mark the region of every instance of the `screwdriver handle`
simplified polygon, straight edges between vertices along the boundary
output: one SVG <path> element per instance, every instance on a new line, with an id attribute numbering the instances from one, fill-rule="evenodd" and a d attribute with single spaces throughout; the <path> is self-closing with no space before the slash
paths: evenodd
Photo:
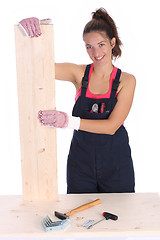
<path id="1" fill-rule="evenodd" d="M 118 216 L 108 212 L 103 212 L 103 214 L 102 214 L 106 219 L 107 221 L 108 219 L 117 220 L 118 218 Z"/>

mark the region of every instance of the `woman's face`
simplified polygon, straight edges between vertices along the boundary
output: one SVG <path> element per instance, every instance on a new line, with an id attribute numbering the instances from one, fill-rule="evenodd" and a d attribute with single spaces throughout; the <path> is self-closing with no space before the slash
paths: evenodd
<path id="1" fill-rule="evenodd" d="M 105 33 L 103 32 L 91 32 L 84 35 L 84 40 L 87 52 L 92 61 L 96 64 L 103 64 L 109 62 L 107 61 L 112 61 L 112 50 L 115 45 L 115 43 L 116 39 L 114 37 L 111 41 L 109 38 L 107 38 Z"/>

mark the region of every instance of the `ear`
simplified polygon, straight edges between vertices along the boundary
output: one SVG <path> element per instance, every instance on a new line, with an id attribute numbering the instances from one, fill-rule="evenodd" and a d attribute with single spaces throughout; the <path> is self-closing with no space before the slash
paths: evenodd
<path id="1" fill-rule="evenodd" d="M 116 43 L 116 38 L 114 36 L 111 40 L 111 43 L 110 41 L 112 49 L 115 47 Z"/>

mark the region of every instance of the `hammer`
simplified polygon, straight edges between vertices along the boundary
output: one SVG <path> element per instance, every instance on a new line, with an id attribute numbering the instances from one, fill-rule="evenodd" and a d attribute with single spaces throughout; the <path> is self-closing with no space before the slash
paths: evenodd
<path id="1" fill-rule="evenodd" d="M 66 213 L 63 213 L 65 214 L 55 211 L 55 216 L 60 219 L 62 220 L 70 218 L 68 217 L 72 215 L 73 215 L 73 214 L 84 210 L 96 205 L 101 203 L 101 200 L 99 199 L 97 199 L 93 201 L 86 204 L 80 206 Z"/>

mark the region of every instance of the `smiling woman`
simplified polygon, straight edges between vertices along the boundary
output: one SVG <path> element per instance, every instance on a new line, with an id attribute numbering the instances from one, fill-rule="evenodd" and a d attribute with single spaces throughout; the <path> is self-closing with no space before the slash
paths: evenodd
<path id="1" fill-rule="evenodd" d="M 83 38 L 85 37 L 87 33 L 96 32 L 101 33 L 101 34 L 103 37 L 108 39 L 112 48 L 112 57 L 114 57 L 116 58 L 121 56 L 121 48 L 122 43 L 118 35 L 117 29 L 114 21 L 113 20 L 105 10 L 105 9 L 100 8 L 102 9 L 99 9 L 95 12 L 92 13 L 92 20 L 87 23 L 84 29 L 83 34 Z M 103 44 L 103 42 L 101 46 L 100 44 L 100 48 Z M 89 47 L 91 47 L 90 45 Z"/>
<path id="2" fill-rule="evenodd" d="M 75 104 L 73 108 L 72 116 L 69 117 L 67 113 L 54 110 L 44 110 L 40 111 L 38 116 L 41 123 L 45 126 L 61 128 L 73 128 L 74 132 L 68 157 L 67 172 L 67 193 L 126 192 L 134 192 L 134 172 L 129 143 L 128 135 L 123 123 L 129 113 L 133 99 L 135 87 L 135 78 L 133 75 L 123 72 L 112 64 L 112 59 L 122 56 L 120 48 L 122 44 L 119 38 L 116 26 L 113 20 L 108 14 L 105 9 L 99 9 L 92 14 L 92 18 L 85 27 L 83 33 L 83 39 L 85 43 L 87 51 L 93 63 L 86 65 L 80 65 L 69 63 L 59 63 L 55 64 L 56 80 L 62 80 L 69 81 L 73 83 L 77 91 Z M 20 22 L 25 28 L 30 27 L 25 32 L 34 31 L 30 36 L 41 37 L 35 33 L 39 30 L 39 26 L 36 31 L 37 18 L 32 28 L 31 27 L 34 21 L 33 17 L 31 21 L 25 19 Z"/>
<path id="3" fill-rule="evenodd" d="M 106 57 L 111 58 L 112 52 L 113 47 L 114 49 L 116 39 L 114 38 L 111 39 L 111 42 L 105 35 L 105 33 L 101 32 L 91 32 L 84 35 L 84 40 L 86 44 L 86 48 L 89 55 L 93 62 L 95 61 L 95 63 L 103 60 L 103 64 L 105 59 L 107 61 Z"/>

